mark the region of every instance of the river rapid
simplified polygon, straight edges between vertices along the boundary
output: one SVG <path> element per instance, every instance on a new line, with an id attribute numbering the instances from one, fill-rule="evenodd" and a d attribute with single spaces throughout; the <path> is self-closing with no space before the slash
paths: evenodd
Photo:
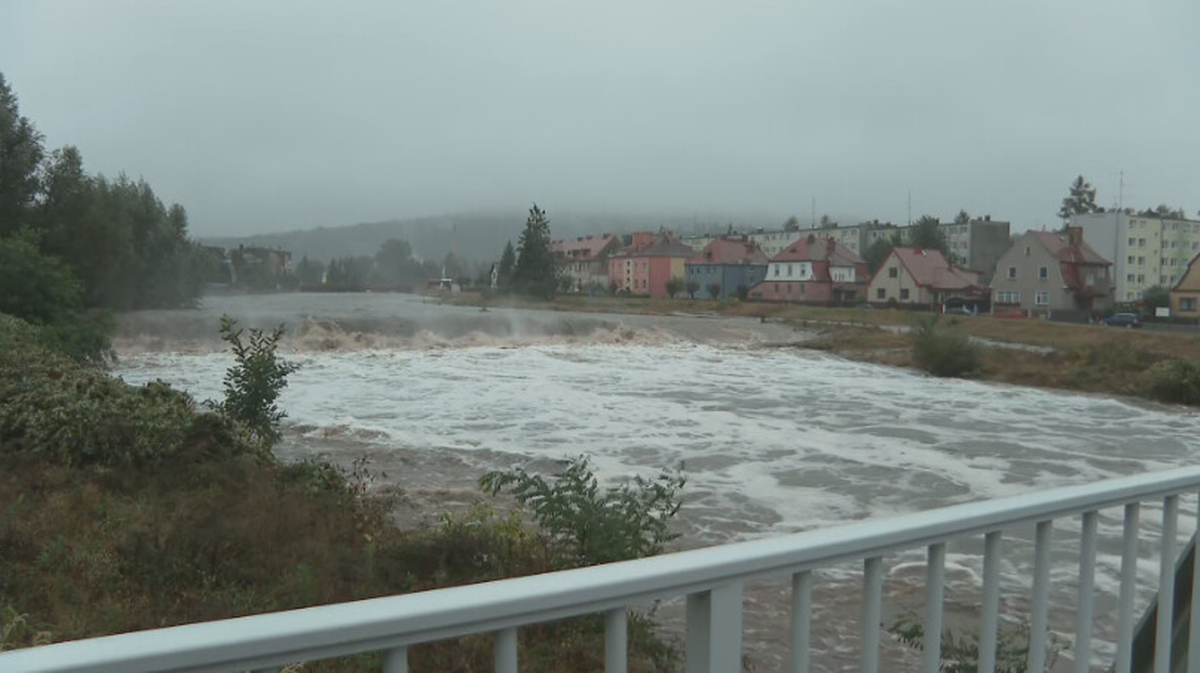
<path id="1" fill-rule="evenodd" d="M 288 414 L 280 456 L 288 460 L 320 455 L 345 465 L 362 456 L 410 496 L 406 521 L 432 521 L 437 511 L 475 500 L 474 482 L 486 470 L 517 465 L 549 471 L 574 455 L 588 455 L 607 484 L 683 463 L 689 478 L 678 523 L 683 546 L 696 547 L 787 533 L 984 499 L 1008 496 L 1195 463 L 1200 420 L 1192 411 L 1128 400 L 967 381 L 935 379 L 910 371 L 859 363 L 792 346 L 811 335 L 757 320 L 698 316 L 653 317 L 440 306 L 409 295 L 294 294 L 206 298 L 198 311 L 145 311 L 121 317 L 116 374 L 135 384 L 161 378 L 201 399 L 220 397 L 223 372 L 232 362 L 217 338 L 218 317 L 225 312 L 252 326 L 286 325 L 283 355 L 300 365 L 279 401 Z M 857 625 L 861 567 L 854 563 L 818 572 L 814 637 L 817 670 L 852 670 L 857 664 Z M 765 581 L 746 588 L 747 663 L 756 670 L 778 670 L 786 659 L 787 584 Z M 1096 664 L 1111 655 L 1120 560 L 1120 511 L 1101 513 L 1097 583 Z M 981 541 L 950 544 L 947 559 L 947 623 L 972 624 L 980 599 Z M 1069 642 L 1073 628 L 1079 521 L 1056 521 L 1052 600 L 1054 630 Z M 923 549 L 886 558 L 887 618 L 923 605 Z M 1005 613 L 1016 621 L 1028 606 L 1032 530 L 1006 533 L 1003 590 Z M 1140 608 L 1149 602 L 1156 579 L 1159 506 L 1143 506 Z M 668 633 L 681 630 L 681 613 L 676 600 L 658 609 Z M 888 658 L 899 670 L 911 668 L 915 653 L 888 641 Z M 1183 499 L 1180 522 L 1181 540 L 1193 530 L 1196 501 Z"/>

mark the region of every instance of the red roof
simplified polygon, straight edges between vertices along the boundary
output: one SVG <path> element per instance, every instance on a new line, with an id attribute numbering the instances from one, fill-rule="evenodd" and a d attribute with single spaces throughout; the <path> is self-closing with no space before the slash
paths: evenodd
<path id="1" fill-rule="evenodd" d="M 721 265 L 732 265 L 753 264 L 764 265 L 768 263 L 768 258 L 754 242 L 741 239 L 719 238 L 709 243 L 698 255 L 687 260 L 687 264 L 692 265 L 702 264 Z"/>
<path id="2" fill-rule="evenodd" d="M 939 250 L 905 247 L 895 247 L 892 252 L 900 261 L 918 286 L 930 288 L 934 290 L 964 290 L 978 287 L 980 275 L 976 272 L 955 267 L 947 261 Z"/>
<path id="3" fill-rule="evenodd" d="M 828 261 L 831 266 L 854 266 L 865 262 L 850 249 L 831 238 L 810 236 L 798 240 L 781 252 L 771 258 L 771 262 Z"/>
<path id="4" fill-rule="evenodd" d="M 1060 271 L 1065 284 L 1076 292 L 1103 295 L 1108 293 L 1105 288 L 1089 287 L 1079 269 L 1081 265 L 1108 267 L 1112 264 L 1102 257 L 1083 241 L 1072 243 L 1069 239 L 1069 233 L 1029 232 L 1049 251 L 1057 257 L 1060 263 Z"/>
<path id="5" fill-rule="evenodd" d="M 600 259 L 608 248 L 619 240 L 612 234 L 603 234 L 599 236 L 590 235 L 573 239 L 556 240 L 551 243 L 551 248 L 554 253 L 573 259 L 588 261 Z"/>
<path id="6" fill-rule="evenodd" d="M 697 253 L 692 247 L 677 241 L 669 234 L 662 234 L 651 244 L 629 253 L 632 257 L 692 257 Z"/>

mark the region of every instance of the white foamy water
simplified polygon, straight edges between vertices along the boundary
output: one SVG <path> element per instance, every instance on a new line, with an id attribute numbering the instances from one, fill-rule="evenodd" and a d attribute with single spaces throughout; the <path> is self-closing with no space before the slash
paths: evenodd
<path id="1" fill-rule="evenodd" d="M 287 357 L 301 365 L 280 400 L 290 424 L 281 454 L 288 458 L 323 452 L 342 462 L 369 452 L 394 481 L 408 489 L 467 489 L 485 470 L 517 464 L 552 470 L 552 461 L 587 454 L 609 482 L 683 463 L 689 476 L 680 526 L 688 547 L 754 538 L 978 500 L 1193 464 L 1200 422 L 1191 411 L 1093 396 L 926 377 L 912 372 L 856 363 L 805 350 L 728 347 L 663 340 L 621 339 L 622 343 L 565 343 L 516 347 L 418 348 L 291 352 Z M 815 640 L 820 671 L 856 665 L 858 566 L 845 566 L 821 572 Z M 162 378 L 202 399 L 217 397 L 231 357 L 213 352 L 182 354 L 167 349 L 125 355 L 116 372 L 132 383 Z M 775 670 L 784 654 L 787 595 L 770 583 L 747 590 L 747 642 L 759 670 Z M 1120 511 L 1106 511 L 1101 515 L 1097 584 L 1096 662 L 1111 655 L 1120 560 Z M 1076 594 L 1078 520 L 1056 522 L 1052 596 L 1054 629 L 1070 640 Z M 947 558 L 949 623 L 970 624 L 978 610 L 981 541 L 953 543 Z M 1029 530 L 1006 535 L 1003 589 L 1007 613 L 1027 612 L 1032 548 Z M 923 549 L 887 558 L 887 598 L 892 609 L 919 608 L 923 599 Z M 1144 506 L 1140 606 L 1147 604 L 1157 579 L 1158 507 Z M 1195 500 L 1185 500 L 1180 524 L 1181 540 L 1193 530 Z M 680 618 L 668 608 L 662 613 L 669 623 Z M 906 653 L 890 645 L 901 662 Z"/>

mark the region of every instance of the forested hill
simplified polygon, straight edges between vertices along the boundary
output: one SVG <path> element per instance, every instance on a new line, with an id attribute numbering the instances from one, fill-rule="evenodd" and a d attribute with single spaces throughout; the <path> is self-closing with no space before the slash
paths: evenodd
<path id="1" fill-rule="evenodd" d="M 417 257 L 439 261 L 452 250 L 457 229 L 457 254 L 460 259 L 483 263 L 497 260 L 506 242 L 512 240 L 515 245 L 525 223 L 527 209 L 515 209 L 510 213 L 502 212 L 457 214 L 263 234 L 241 237 L 213 237 L 202 239 L 204 244 L 235 248 L 238 244 L 280 248 L 290 251 L 294 260 L 306 256 L 312 259 L 326 261 L 331 259 L 374 254 L 386 239 L 397 238 L 409 241 Z M 553 239 L 604 232 L 621 233 L 642 229 L 658 229 L 661 225 L 683 233 L 690 233 L 694 227 L 691 216 L 679 217 L 612 215 L 557 212 L 547 209 Z"/>

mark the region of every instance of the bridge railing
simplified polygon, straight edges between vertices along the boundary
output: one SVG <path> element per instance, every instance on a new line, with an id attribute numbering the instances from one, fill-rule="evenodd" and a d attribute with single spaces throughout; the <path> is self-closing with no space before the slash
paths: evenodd
<path id="1" fill-rule="evenodd" d="M 1035 527 L 1028 671 L 1044 671 L 1047 649 L 1049 578 L 1054 520 L 1079 516 L 1081 528 L 1075 638 L 1072 647 L 1076 671 L 1090 670 L 1098 511 L 1121 507 L 1124 515 L 1115 671 L 1130 672 L 1141 503 L 1162 501 L 1155 672 L 1169 671 L 1179 497 L 1200 492 L 1200 468 L 1183 468 L 809 531 L 791 535 L 662 555 L 645 559 L 453 588 L 61 643 L 0 654 L 0 671 L 90 671 L 271 670 L 290 663 L 368 652 L 384 652 L 384 672 L 407 671 L 407 646 L 472 634 L 495 633 L 495 670 L 506 673 L 518 670 L 517 627 L 587 614 L 604 614 L 606 671 L 625 671 L 627 659 L 626 617 L 630 607 L 658 599 L 686 596 L 685 658 L 687 671 L 737 671 L 741 669 L 743 586 L 747 581 L 773 577 L 792 578 L 791 670 L 808 672 L 814 569 L 861 559 L 864 571 L 861 629 L 861 671 L 879 671 L 884 557 L 897 551 L 927 549 L 923 671 L 938 672 L 947 542 L 984 536 L 979 671 L 994 672 L 999 623 L 1000 563 L 1005 530 L 1032 523 Z M 1200 671 L 1199 648 L 1189 648 L 1189 671 Z M 1200 620 L 1190 620 L 1190 638 L 1200 638 Z M 1193 606 L 1200 583 L 1194 582 Z"/>

